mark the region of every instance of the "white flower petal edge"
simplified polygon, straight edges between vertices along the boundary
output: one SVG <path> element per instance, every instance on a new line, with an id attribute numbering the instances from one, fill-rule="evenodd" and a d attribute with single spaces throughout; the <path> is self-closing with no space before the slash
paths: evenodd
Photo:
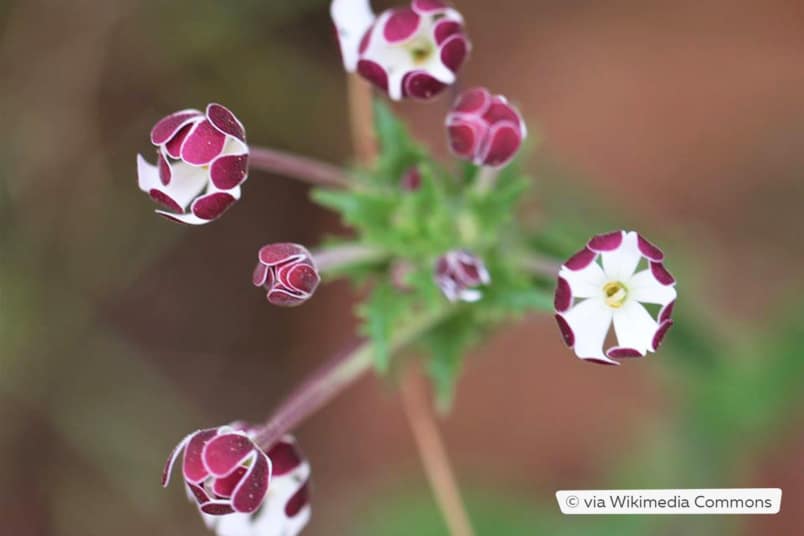
<path id="1" fill-rule="evenodd" d="M 672 323 L 671 314 L 677 296 L 674 277 L 664 268 L 662 251 L 635 232 L 618 231 L 593 237 L 584 248 L 562 265 L 555 296 L 556 318 L 567 345 L 573 348 L 579 358 L 605 364 L 620 365 L 613 358 L 640 357 L 657 350 Z M 615 346 L 604 349 L 606 337 L 613 325 L 617 341 Z M 647 311 L 643 303 L 662 305 L 657 319 Z M 637 272 L 639 265 L 644 259 L 648 268 Z"/>
<path id="2" fill-rule="evenodd" d="M 376 18 L 369 0 L 333 0 L 330 7 L 330 13 L 335 26 L 345 69 L 349 72 L 353 72 L 357 69 L 358 57 L 358 51 L 361 40 Z"/>

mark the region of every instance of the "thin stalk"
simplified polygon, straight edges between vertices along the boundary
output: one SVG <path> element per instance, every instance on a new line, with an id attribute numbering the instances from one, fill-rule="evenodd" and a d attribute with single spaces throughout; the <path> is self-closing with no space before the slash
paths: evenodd
<path id="1" fill-rule="evenodd" d="M 375 159 L 377 151 L 373 130 L 373 114 L 371 86 L 356 74 L 349 74 L 347 78 L 347 86 L 349 106 L 350 123 L 355 156 L 358 162 L 363 165 L 368 165 Z"/>
<path id="2" fill-rule="evenodd" d="M 457 482 L 448 457 L 446 448 L 435 421 L 429 401 L 415 371 L 411 370 L 401 387 L 403 406 L 409 423 L 431 488 L 449 531 L 452 536 L 473 536 L 474 533 L 462 500 Z"/>
<path id="3" fill-rule="evenodd" d="M 318 186 L 348 188 L 351 182 L 349 178 L 342 169 L 334 165 L 303 156 L 264 147 L 249 146 L 249 165 L 251 169 L 256 169 L 292 178 Z"/>
<path id="4" fill-rule="evenodd" d="M 369 342 L 363 341 L 347 350 L 336 355 L 315 372 L 292 392 L 268 420 L 255 437 L 255 442 L 263 448 L 269 448 L 286 433 L 293 429 L 310 416 L 326 405 L 336 396 L 351 385 L 370 369 L 373 363 L 374 346 Z M 390 344 L 390 352 L 394 353 L 411 343 L 442 320 L 454 309 L 444 308 L 434 313 L 421 315 L 414 321 L 400 329 Z"/>
<path id="5" fill-rule="evenodd" d="M 533 274 L 553 278 L 557 276 L 561 267 L 561 262 L 552 258 L 533 253 L 523 253 L 518 256 L 520 266 L 525 270 Z"/>
<path id="6" fill-rule="evenodd" d="M 316 265 L 320 273 L 335 271 L 351 265 L 383 260 L 388 254 L 380 249 L 360 244 L 350 243 L 346 243 L 328 247 L 324 247 L 314 251 L 312 253 Z"/>
<path id="7" fill-rule="evenodd" d="M 494 167 L 484 166 L 480 168 L 477 176 L 475 186 L 475 190 L 480 193 L 484 194 L 492 190 L 500 172 L 500 169 Z"/>

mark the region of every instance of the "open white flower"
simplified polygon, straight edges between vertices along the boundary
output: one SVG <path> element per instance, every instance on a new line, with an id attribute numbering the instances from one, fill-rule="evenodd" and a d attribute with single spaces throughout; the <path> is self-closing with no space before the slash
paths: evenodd
<path id="1" fill-rule="evenodd" d="M 664 255 L 661 250 L 634 232 L 618 231 L 593 237 L 583 249 L 573 256 L 561 267 L 555 297 L 556 318 L 565 341 L 575 352 L 579 358 L 603 364 L 619 365 L 613 358 L 640 357 L 657 350 L 672 322 L 671 316 L 676 297 L 675 280 L 663 265 Z M 604 351 L 605 340 L 613 322 L 617 344 Z M 655 319 L 642 304 L 658 304 L 661 308 Z M 641 261 L 646 267 L 639 271 Z"/>
<path id="2" fill-rule="evenodd" d="M 345 70 L 356 72 L 396 100 L 409 97 L 424 100 L 434 97 L 456 81 L 456 74 L 464 62 L 470 50 L 470 43 L 464 31 L 462 15 L 442 0 L 411 0 L 410 5 L 389 9 L 375 16 L 369 0 L 331 0 L 331 14 L 337 33 Z"/>

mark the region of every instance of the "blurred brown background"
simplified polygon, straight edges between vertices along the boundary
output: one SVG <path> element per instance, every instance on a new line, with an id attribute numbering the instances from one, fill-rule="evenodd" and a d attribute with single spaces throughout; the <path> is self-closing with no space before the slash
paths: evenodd
<path id="1" fill-rule="evenodd" d="M 163 491 L 157 483 L 164 458 L 183 433 L 238 418 L 260 420 L 303 375 L 353 337 L 352 292 L 346 284 L 327 285 L 307 306 L 289 311 L 271 308 L 249 282 L 257 247 L 276 240 L 314 244 L 326 233 L 342 232 L 335 217 L 309 203 L 306 185 L 252 171 L 243 199 L 221 221 L 199 228 L 181 228 L 153 215 L 151 202 L 136 189 L 135 154 L 150 150 L 146 134 L 159 117 L 174 110 L 219 101 L 231 107 L 247 126 L 249 140 L 337 162 L 349 162 L 344 79 L 324 0 L 214 2 L 101 0 L 45 1 L 0 2 L 0 115 L 6 124 L 0 150 L 2 270 L 0 274 L 0 516 L 3 534 L 72 536 L 206 533 L 177 486 Z M 781 305 L 801 296 L 804 111 L 804 6 L 801 2 L 717 0 L 707 2 L 663 1 L 459 0 L 475 49 L 462 74 L 462 85 L 485 84 L 517 101 L 541 143 L 528 164 L 541 189 L 600 204 L 620 226 L 640 229 L 669 250 L 684 302 L 695 303 L 718 332 L 738 339 L 773 322 Z M 552 320 L 544 314 L 507 329 L 473 354 L 444 432 L 463 485 L 554 508 L 554 490 L 615 486 L 603 477 L 610 466 L 640 448 L 677 412 L 685 390 L 662 374 L 661 355 L 615 370 L 580 363 L 562 347 Z M 391 384 L 373 378 L 363 381 L 297 432 L 315 470 L 314 517 L 307 534 L 354 534 L 363 529 L 368 512 L 409 493 L 429 500 L 413 444 Z M 793 534 L 804 522 L 804 438 L 801 406 L 794 406 L 771 436 L 759 438 L 724 481 L 697 480 L 685 487 L 783 487 L 782 515 L 734 520 L 733 531 L 748 534 Z M 440 123 L 448 102 L 444 97 L 432 104 L 402 104 L 398 109 L 437 152 L 445 152 Z M 644 487 L 662 487 L 666 474 L 637 481 Z M 707 533 L 705 528 L 681 525 L 679 533 Z M 550 197 L 538 201 L 549 214 Z"/>

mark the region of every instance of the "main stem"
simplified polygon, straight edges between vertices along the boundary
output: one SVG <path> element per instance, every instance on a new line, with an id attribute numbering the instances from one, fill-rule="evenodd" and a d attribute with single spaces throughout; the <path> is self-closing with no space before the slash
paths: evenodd
<path id="1" fill-rule="evenodd" d="M 374 348 L 370 342 L 361 342 L 349 349 L 336 355 L 296 388 L 277 409 L 253 439 L 261 448 L 268 449 L 286 433 L 293 429 L 307 418 L 326 405 L 337 395 L 351 385 L 372 367 Z M 444 308 L 433 313 L 420 315 L 416 320 L 398 330 L 390 345 L 390 352 L 394 353 L 411 343 L 446 317 L 452 309 Z"/>
<path id="2" fill-rule="evenodd" d="M 423 465 L 438 505 L 453 536 L 469 536 L 473 535 L 448 458 L 446 450 L 440 440 L 438 429 L 431 412 L 426 410 L 427 402 L 410 398 L 418 395 L 407 393 L 403 386 L 403 401 L 408 409 L 406 413 L 415 438 Z M 376 159 L 377 151 L 372 129 L 373 121 L 373 113 L 371 89 L 367 82 L 351 74 L 348 78 L 348 86 L 351 128 L 355 153 L 359 163 L 369 165 Z"/>
<path id="3" fill-rule="evenodd" d="M 473 536 L 474 533 L 462 502 L 459 488 L 450 463 L 446 448 L 432 413 L 432 408 L 421 382 L 412 369 L 401 386 L 403 406 L 415 440 L 431 488 L 450 532 L 454 536 Z"/>
<path id="4" fill-rule="evenodd" d="M 278 150 L 255 146 L 249 146 L 249 167 L 285 176 L 318 186 L 345 188 L 350 187 L 350 180 L 340 167 L 310 158 Z"/>

